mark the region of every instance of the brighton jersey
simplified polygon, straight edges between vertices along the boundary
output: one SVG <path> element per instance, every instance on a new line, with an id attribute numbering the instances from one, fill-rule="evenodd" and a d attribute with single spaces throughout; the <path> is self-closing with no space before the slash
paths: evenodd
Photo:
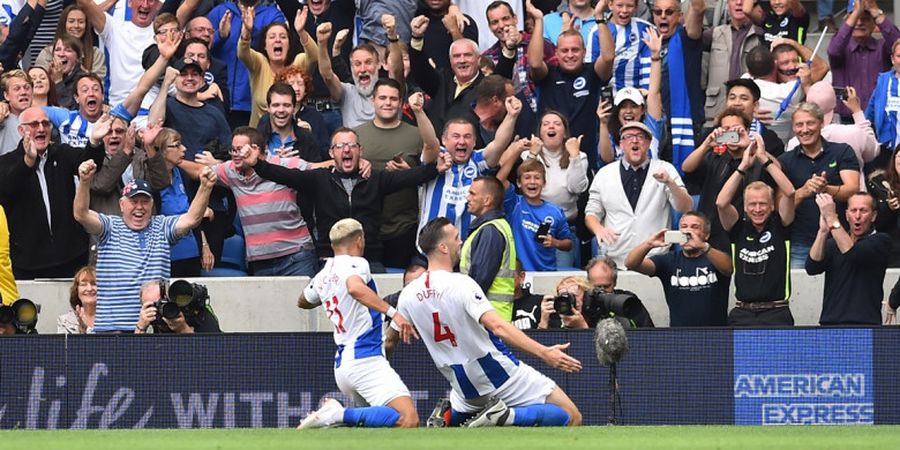
<path id="1" fill-rule="evenodd" d="M 607 24 L 611 32 L 614 43 L 615 53 L 612 77 L 609 83 L 614 92 L 627 87 L 649 89 L 650 65 L 650 49 L 643 41 L 648 29 L 654 27 L 650 22 L 634 17 L 629 24 L 622 26 L 611 22 Z M 594 31 L 591 37 L 593 44 L 593 61 L 600 57 L 600 51 L 598 31 Z"/>
<path id="2" fill-rule="evenodd" d="M 373 291 L 377 291 L 369 270 L 369 264 L 364 258 L 345 255 L 339 255 L 327 260 L 324 267 L 310 282 L 304 289 L 304 298 L 311 304 L 323 303 L 328 317 L 334 325 L 334 340 L 337 345 L 337 351 L 335 357 L 335 364 L 338 368 L 343 361 L 350 361 L 375 356 L 382 356 L 382 315 L 378 311 L 370 309 L 353 298 L 348 291 L 347 282 L 350 277 L 358 275 Z"/>
<path id="3" fill-rule="evenodd" d="M 493 308 L 478 284 L 467 275 L 442 271 L 428 271 L 403 289 L 398 301 L 398 312 L 413 323 L 439 371 L 450 383 L 455 392 L 467 399 L 477 398 L 489 394 L 498 389 L 518 370 L 519 362 L 500 339 L 484 328 L 479 321 L 482 315 Z"/>
<path id="4" fill-rule="evenodd" d="M 427 222 L 438 217 L 444 217 L 451 221 L 459 230 L 461 239 L 466 239 L 471 217 L 467 209 L 467 196 L 469 188 L 476 177 L 488 173 L 489 169 L 482 150 L 474 150 L 467 162 L 460 164 L 455 163 L 444 173 L 420 187 L 420 221 L 418 229 L 421 230 Z M 442 154 L 447 151 L 443 146 L 441 150 Z"/>

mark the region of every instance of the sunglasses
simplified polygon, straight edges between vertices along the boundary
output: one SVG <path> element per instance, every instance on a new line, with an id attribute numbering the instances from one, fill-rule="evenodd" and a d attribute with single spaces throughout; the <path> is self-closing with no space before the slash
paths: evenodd
<path id="1" fill-rule="evenodd" d="M 651 11 L 654 16 L 662 16 L 667 17 L 675 15 L 678 12 L 680 12 L 680 10 L 674 9 L 665 9 L 665 10 L 657 8 L 655 8 L 651 10 Z"/>

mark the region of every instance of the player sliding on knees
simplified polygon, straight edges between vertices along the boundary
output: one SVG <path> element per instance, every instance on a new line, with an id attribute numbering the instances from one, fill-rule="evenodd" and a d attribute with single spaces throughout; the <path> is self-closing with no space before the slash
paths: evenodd
<path id="1" fill-rule="evenodd" d="M 418 427 L 418 415 L 408 389 L 383 356 L 382 315 L 389 316 L 400 330 L 401 339 L 408 343 L 412 337 L 418 337 L 409 322 L 377 295 L 367 260 L 362 257 L 365 246 L 362 224 L 353 219 L 342 219 L 332 226 L 329 235 L 335 256 L 327 261 L 324 267 L 307 285 L 298 301 L 298 307 L 311 310 L 323 302 L 327 315 L 334 325 L 334 338 L 337 348 L 335 359 L 335 379 L 339 389 L 358 405 L 372 405 L 367 407 L 345 408 L 335 399 L 326 399 L 319 410 L 311 413 L 299 424 L 298 429 L 330 427 L 343 425 L 369 427 Z"/>
<path id="2" fill-rule="evenodd" d="M 438 369 L 451 384 L 450 409 L 439 413 L 444 424 L 473 427 L 494 426 L 579 426 L 582 420 L 580 412 L 564 391 L 549 378 L 517 359 L 507 348 L 504 342 L 540 358 L 549 365 L 566 372 L 579 372 L 582 367 L 578 360 L 564 353 L 569 344 L 545 346 L 533 340 L 498 315 L 477 283 L 466 275 L 452 272 L 459 261 L 461 244 L 458 230 L 445 218 L 439 217 L 426 224 L 420 232 L 419 245 L 428 257 L 428 271 L 404 288 L 398 300 L 398 312 L 413 322 Z M 404 338 L 403 322 L 390 325 L 389 339 Z"/>

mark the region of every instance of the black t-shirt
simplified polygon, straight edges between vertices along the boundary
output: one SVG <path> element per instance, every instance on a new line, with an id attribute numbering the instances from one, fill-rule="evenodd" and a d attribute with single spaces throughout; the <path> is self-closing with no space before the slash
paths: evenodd
<path id="1" fill-rule="evenodd" d="M 581 72 L 573 74 L 564 72 L 555 66 L 548 66 L 548 75 L 538 83 L 541 89 L 540 104 L 539 111 L 554 110 L 560 112 L 565 116 L 569 124 L 570 136 L 576 136 L 583 135 L 581 150 L 586 153 L 591 168 L 598 168 L 599 155 L 597 147 L 598 120 L 596 114 L 596 110 L 600 88 L 606 84 L 596 76 L 593 65 L 585 64 Z"/>
<path id="2" fill-rule="evenodd" d="M 790 228 L 783 226 L 781 218 L 777 213 L 773 213 L 761 232 L 757 232 L 751 221 L 743 215 L 731 230 L 730 236 L 733 247 L 735 290 L 736 299 L 743 302 L 764 302 L 790 299 Z"/>
<path id="3" fill-rule="evenodd" d="M 663 254 L 652 256 L 651 259 L 655 265 L 655 276 L 661 280 L 670 313 L 670 327 L 688 326 L 726 326 L 729 285 L 729 277 L 719 272 L 705 254 L 695 258 L 687 258 L 681 250 L 674 250 Z"/>

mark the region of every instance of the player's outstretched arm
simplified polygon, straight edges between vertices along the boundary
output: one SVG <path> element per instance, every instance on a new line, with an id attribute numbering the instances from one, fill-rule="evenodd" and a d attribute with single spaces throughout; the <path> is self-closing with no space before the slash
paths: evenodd
<path id="1" fill-rule="evenodd" d="M 478 319 L 482 325 L 505 342 L 521 350 L 540 358 L 548 365 L 566 372 L 579 372 L 582 367 L 581 362 L 562 351 L 569 347 L 569 343 L 547 347 L 533 340 L 520 330 L 501 318 L 495 311 L 487 311 Z"/>

